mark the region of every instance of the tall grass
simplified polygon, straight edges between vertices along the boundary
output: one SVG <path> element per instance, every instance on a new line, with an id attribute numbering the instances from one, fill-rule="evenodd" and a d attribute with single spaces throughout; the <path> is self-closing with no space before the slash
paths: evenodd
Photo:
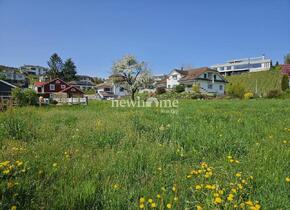
<path id="1" fill-rule="evenodd" d="M 41 107 L 31 107 L 21 108 L 0 114 L 0 133 L 1 149 L 0 162 L 11 161 L 7 166 L 0 166 L 0 200 L 0 209 L 7 209 L 15 206 L 19 209 L 134 209 L 143 208 L 151 209 L 150 197 L 160 210 L 169 207 L 173 209 L 194 209 L 198 206 L 208 209 L 232 209 L 236 205 L 250 207 L 246 202 L 250 200 L 255 204 L 258 200 L 263 209 L 287 209 L 290 205 L 290 183 L 285 181 L 290 175 L 290 113 L 289 100 L 263 100 L 237 101 L 180 101 L 177 114 L 162 113 L 158 108 L 111 108 L 110 102 L 91 102 L 89 106 Z M 197 176 L 189 174 L 193 170 L 213 170 L 213 175 L 205 179 L 202 172 Z M 232 202 L 227 200 L 230 190 L 235 187 L 239 190 Z M 248 181 L 240 191 L 237 186 L 244 179 Z M 217 191 L 223 203 L 214 203 Z M 215 185 L 215 190 L 206 189 L 205 185 Z M 7 174 L 2 172 L 10 166 L 11 171 Z M 201 190 L 195 189 L 196 185 L 203 185 Z M 241 178 L 234 175 L 239 172 L 242 174 Z M 206 162 L 208 166 L 200 165 L 201 162 Z M 231 159 L 240 161 L 232 164 Z M 22 165 L 14 161 L 23 161 Z M 216 190 L 224 190 L 222 194 Z M 253 175 L 253 180 L 248 179 Z"/>

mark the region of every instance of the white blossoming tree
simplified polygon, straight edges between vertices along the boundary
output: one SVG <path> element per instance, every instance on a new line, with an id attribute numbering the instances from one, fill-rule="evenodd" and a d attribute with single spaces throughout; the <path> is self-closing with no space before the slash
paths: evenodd
<path id="1" fill-rule="evenodd" d="M 150 80 L 151 76 L 150 71 L 145 63 L 146 62 L 138 62 L 136 58 L 131 55 L 127 55 L 122 58 L 113 64 L 112 71 L 113 69 L 113 74 L 112 76 L 115 83 L 121 83 L 125 90 L 127 90 L 131 95 L 131 99 L 135 101 L 135 95 L 141 87 L 145 87 L 148 83 Z"/>

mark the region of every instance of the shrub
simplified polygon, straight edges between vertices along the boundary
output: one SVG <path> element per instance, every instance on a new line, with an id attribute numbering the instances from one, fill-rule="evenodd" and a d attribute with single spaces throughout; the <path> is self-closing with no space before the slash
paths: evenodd
<path id="1" fill-rule="evenodd" d="M 246 92 L 244 95 L 244 99 L 249 100 L 247 99 L 252 99 L 254 96 L 255 95 L 251 92 Z"/>
<path id="2" fill-rule="evenodd" d="M 32 105 L 36 105 L 38 100 L 38 97 L 35 91 L 31 89 L 27 89 L 23 90 L 17 87 L 18 88 L 14 88 L 12 92 L 12 96 L 15 100 L 18 105 L 21 106 Z"/>
<path id="3" fill-rule="evenodd" d="M 192 91 L 196 93 L 200 93 L 200 84 L 199 83 L 195 85 L 193 83 L 192 87 Z"/>
<path id="4" fill-rule="evenodd" d="M 281 83 L 281 87 L 282 91 L 284 91 L 288 89 L 289 87 L 289 80 L 288 75 L 285 75 L 285 73 L 282 77 Z"/>
<path id="5" fill-rule="evenodd" d="M 184 85 L 177 85 L 175 88 L 175 92 L 180 93 L 185 91 L 185 89 Z"/>
<path id="6" fill-rule="evenodd" d="M 227 91 L 226 91 L 229 95 L 234 97 L 243 98 L 243 97 L 245 93 L 245 88 L 242 84 L 238 83 L 230 83 L 227 87 Z"/>
<path id="7" fill-rule="evenodd" d="M 156 90 L 156 94 L 158 95 L 162 94 L 166 92 L 165 88 L 161 87 L 157 87 Z"/>
<path id="8" fill-rule="evenodd" d="M 275 98 L 281 96 L 281 92 L 278 90 L 270 90 L 267 95 L 268 98 Z"/>

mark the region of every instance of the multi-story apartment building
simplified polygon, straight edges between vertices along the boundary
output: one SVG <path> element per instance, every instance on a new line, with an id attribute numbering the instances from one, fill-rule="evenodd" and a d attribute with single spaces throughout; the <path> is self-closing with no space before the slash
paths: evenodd
<path id="1" fill-rule="evenodd" d="M 41 66 L 29 65 L 23 65 L 25 66 L 21 66 L 20 68 L 24 73 L 31 74 L 39 76 L 45 75 L 47 72 L 48 70 L 49 69 Z"/>
<path id="2" fill-rule="evenodd" d="M 248 72 L 252 72 L 263 71 L 269 70 L 271 67 L 271 59 L 264 57 L 266 56 L 260 56 L 262 57 L 258 57 L 239 59 L 231 60 L 223 64 L 219 64 L 211 66 L 212 69 L 218 70 L 221 74 L 226 76 Z"/>
<path id="3" fill-rule="evenodd" d="M 19 69 L 13 67 L 9 67 L 0 65 L 0 78 L 2 78 L 3 80 L 14 81 L 16 82 L 21 81 L 19 82 L 25 81 L 25 75 L 20 72 Z"/>

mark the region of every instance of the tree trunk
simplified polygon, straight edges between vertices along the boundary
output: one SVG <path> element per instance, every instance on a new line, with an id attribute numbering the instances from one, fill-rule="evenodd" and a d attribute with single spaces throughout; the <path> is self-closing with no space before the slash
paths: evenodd
<path id="1" fill-rule="evenodd" d="M 131 100 L 134 101 L 135 99 L 135 91 L 132 91 L 131 96 Z"/>

